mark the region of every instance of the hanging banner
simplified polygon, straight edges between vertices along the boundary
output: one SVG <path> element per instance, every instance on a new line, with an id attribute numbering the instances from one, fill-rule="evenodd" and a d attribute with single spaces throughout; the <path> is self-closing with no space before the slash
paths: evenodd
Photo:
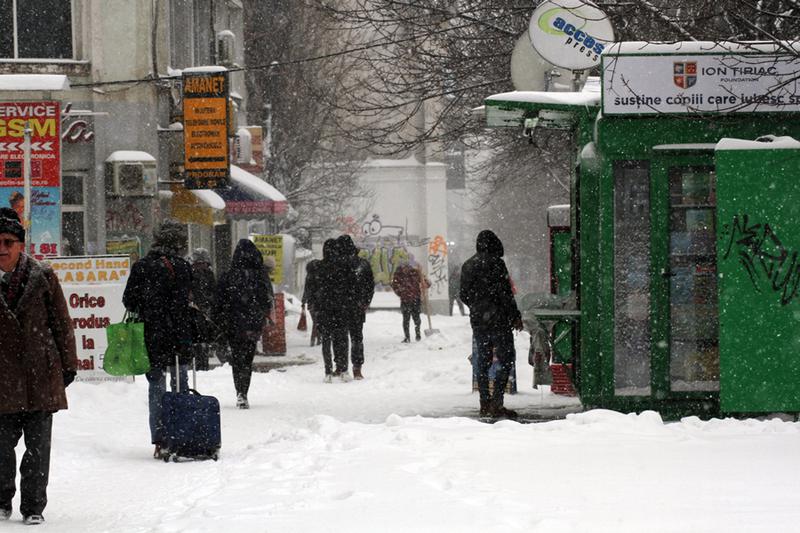
<path id="1" fill-rule="evenodd" d="M 283 280 L 283 255 L 284 241 L 282 235 L 251 235 L 250 237 L 266 261 L 269 256 L 274 260 L 275 265 L 270 274 L 270 278 L 273 283 L 280 284 Z"/>
<path id="2" fill-rule="evenodd" d="M 184 184 L 187 189 L 210 189 L 227 187 L 230 176 L 230 168 L 228 134 L 228 105 L 229 87 L 228 72 L 220 66 L 220 70 L 185 69 L 183 73 L 183 101 L 185 160 L 184 165 L 185 173 Z"/>
<path id="3" fill-rule="evenodd" d="M 10 102 L 0 103 L 0 206 L 13 208 L 22 220 L 26 202 L 30 202 L 30 221 L 26 223 L 30 241 L 29 254 L 38 259 L 55 256 L 60 253 L 61 233 L 61 146 L 60 107 L 58 102 L 38 101 L 34 102 Z M 23 174 L 24 162 L 24 132 L 27 124 L 31 130 L 31 198 L 25 198 Z"/>
<path id="4" fill-rule="evenodd" d="M 48 260 L 61 283 L 74 329 L 79 363 L 78 379 L 84 381 L 131 381 L 131 377 L 116 377 L 108 375 L 102 370 L 104 355 L 107 347 L 106 328 L 109 324 L 122 322 L 125 310 L 121 300 L 130 273 L 131 261 L 130 256 L 108 255 L 80 257 L 76 256 L 52 258 Z"/>
<path id="5" fill-rule="evenodd" d="M 796 74 L 800 65 L 800 61 L 795 55 L 683 53 L 648 55 L 643 53 L 650 49 L 644 47 L 642 53 L 627 55 L 603 55 L 602 98 L 604 115 L 637 114 L 743 113 L 796 112 L 800 110 L 799 85 Z"/>

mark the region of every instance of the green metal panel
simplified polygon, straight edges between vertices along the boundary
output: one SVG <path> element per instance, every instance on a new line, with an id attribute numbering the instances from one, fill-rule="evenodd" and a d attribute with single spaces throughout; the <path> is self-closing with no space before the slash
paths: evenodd
<path id="1" fill-rule="evenodd" d="M 800 411 L 800 286 L 800 266 L 798 259 L 800 238 L 800 149 L 771 150 L 723 150 L 717 152 L 718 241 L 721 387 L 721 407 L 724 412 L 753 412 Z"/>

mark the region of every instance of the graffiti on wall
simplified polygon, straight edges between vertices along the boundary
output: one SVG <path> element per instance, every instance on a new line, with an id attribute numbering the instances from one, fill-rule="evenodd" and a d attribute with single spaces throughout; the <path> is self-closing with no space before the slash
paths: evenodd
<path id="1" fill-rule="evenodd" d="M 371 248 L 360 248 L 359 255 L 367 260 L 371 265 L 376 287 L 377 289 L 390 290 L 392 276 L 399 266 L 407 262 L 413 258 L 406 247 L 402 245 L 386 244 L 382 243 Z"/>
<path id="2" fill-rule="evenodd" d="M 448 288 L 448 276 L 447 259 L 448 249 L 446 241 L 442 235 L 437 235 L 428 243 L 428 276 L 432 284 L 431 291 L 437 294 L 447 294 Z"/>
<path id="3" fill-rule="evenodd" d="M 800 264 L 798 264 L 798 251 L 787 249 L 768 223 L 752 222 L 748 214 L 734 215 L 732 222 L 723 226 L 723 233 L 731 235 L 722 259 L 728 259 L 733 251 L 746 272 L 756 292 L 761 293 L 760 283 L 765 280 L 771 290 L 780 294 L 781 305 L 788 305 L 797 294 L 800 283 Z"/>

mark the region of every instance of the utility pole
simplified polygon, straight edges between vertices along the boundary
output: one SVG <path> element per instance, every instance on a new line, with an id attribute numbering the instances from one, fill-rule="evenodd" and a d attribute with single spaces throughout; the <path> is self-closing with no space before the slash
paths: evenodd
<path id="1" fill-rule="evenodd" d="M 32 200 L 31 193 L 31 148 L 32 130 L 30 125 L 30 121 L 26 121 L 24 132 L 23 153 L 24 160 L 23 163 L 23 193 L 24 197 L 23 226 L 26 230 L 25 235 L 25 247 L 26 253 L 30 253 L 31 236 L 30 227 L 31 229 L 30 213 Z"/>

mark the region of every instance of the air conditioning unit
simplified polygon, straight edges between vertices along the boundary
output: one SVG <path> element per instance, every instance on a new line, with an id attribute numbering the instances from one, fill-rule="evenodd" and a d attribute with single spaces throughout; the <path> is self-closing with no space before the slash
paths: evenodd
<path id="1" fill-rule="evenodd" d="M 217 33 L 217 64 L 224 66 L 234 66 L 235 62 L 235 34 L 229 30 L 223 30 Z"/>
<path id="2" fill-rule="evenodd" d="M 105 169 L 105 184 L 106 194 L 112 196 L 155 196 L 157 189 L 157 178 L 155 161 L 140 161 L 106 160 Z"/>

